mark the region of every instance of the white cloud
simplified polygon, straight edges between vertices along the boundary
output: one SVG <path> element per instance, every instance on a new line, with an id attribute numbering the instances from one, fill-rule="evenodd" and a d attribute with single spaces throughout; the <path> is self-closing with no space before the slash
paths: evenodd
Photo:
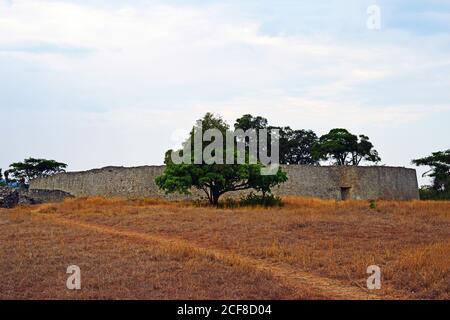
<path id="1" fill-rule="evenodd" d="M 117 7 L 96 7 L 61 1 L 37 0 L 16 0 L 10 6 L 0 1 L 0 62 L 39 66 L 59 80 L 81 85 L 94 96 L 105 96 L 114 101 L 114 105 L 92 105 L 102 113 L 83 110 L 64 110 L 65 104 L 61 103 L 60 113 L 50 121 L 46 120 L 46 110 L 38 110 L 43 122 L 29 124 L 37 136 L 46 130 L 51 133 L 68 125 L 73 131 L 65 134 L 75 150 L 86 150 L 84 145 L 91 145 L 90 150 L 96 150 L 93 141 L 79 142 L 90 138 L 86 131 L 98 138 L 106 151 L 102 159 L 113 158 L 115 150 L 124 163 L 135 164 L 143 159 L 138 157 L 139 147 L 150 140 L 157 153 L 171 146 L 170 137 L 173 132 L 187 128 L 206 111 L 218 112 L 231 122 L 244 113 L 262 114 L 275 124 L 324 130 L 337 126 L 391 128 L 407 123 L 418 123 L 433 114 L 442 113 L 448 116 L 449 106 L 438 100 L 424 106 L 397 98 L 384 105 L 372 101 L 376 96 L 366 96 L 359 87 L 393 78 L 413 78 L 429 74 L 440 75 L 439 84 L 450 84 L 450 74 L 441 70 L 448 70 L 450 57 L 436 50 L 444 36 L 428 37 L 421 43 L 414 36 L 382 29 L 378 34 L 368 33 L 366 38 L 337 37 L 319 32 L 304 34 L 263 33 L 263 21 L 257 17 L 249 18 L 217 6 L 156 5 L 152 4 Z M 11 108 L 7 111 L 16 115 L 9 117 L 13 122 L 27 111 Z M 402 82 L 394 83 L 392 90 L 406 96 Z M 66 99 L 76 99 L 79 94 L 74 86 L 73 92 Z M 114 137 L 116 143 L 109 142 L 107 132 Z M 147 151 L 145 159 L 155 159 Z M 51 98 L 41 97 L 43 105 Z M 445 92 L 439 87 L 440 93 L 445 101 Z M 84 54 L 72 54 L 79 49 Z M 376 95 L 390 94 L 377 91 Z M 60 119 L 64 125 L 55 124 Z M 44 122 L 47 127 L 39 130 Z M 32 74 L 38 79 L 40 74 Z"/>
<path id="2" fill-rule="evenodd" d="M 0 46 L 8 46 L 43 43 L 61 47 L 87 48 L 92 50 L 91 54 L 80 56 L 67 55 L 62 52 L 22 52 L 9 51 L 2 54 L 14 58 L 44 65 L 55 71 L 70 73 L 70 78 L 78 77 L 90 85 L 114 89 L 137 85 L 143 90 L 155 87 L 214 85 L 232 87 L 239 91 L 271 90 L 284 86 L 288 80 L 294 88 L 298 82 L 306 94 L 314 96 L 332 95 L 352 88 L 360 83 L 378 79 L 414 68 L 419 68 L 428 62 L 428 57 L 399 46 L 379 46 L 340 42 L 323 36 L 269 36 L 262 34 L 260 22 L 226 16 L 219 6 L 200 7 L 149 5 L 137 8 L 129 6 L 118 9 L 89 7 L 60 1 L 19 0 L 9 7 L 4 6 L 0 12 Z"/>

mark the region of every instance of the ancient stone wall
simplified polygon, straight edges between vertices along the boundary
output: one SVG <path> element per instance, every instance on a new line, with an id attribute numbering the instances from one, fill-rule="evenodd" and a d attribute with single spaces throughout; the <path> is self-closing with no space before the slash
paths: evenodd
<path id="1" fill-rule="evenodd" d="M 10 187 L 0 186 L 0 208 L 12 208 L 14 207 L 18 204 L 19 200 L 19 194 L 17 190 L 9 188 Z"/>
<path id="2" fill-rule="evenodd" d="M 66 192 L 59 190 L 32 189 L 28 190 L 21 189 L 19 192 L 19 204 L 33 204 L 50 203 L 61 202 L 68 198 L 74 197 L 72 195 Z"/>
<path id="3" fill-rule="evenodd" d="M 333 199 L 384 199 L 407 200 L 419 198 L 416 170 L 399 167 L 371 166 L 365 167 L 309 166 L 291 165 L 282 167 L 287 172 L 289 180 L 285 184 L 273 189 L 274 193 L 283 196 L 291 195 L 296 196 L 306 196 Z M 69 172 L 31 181 L 30 189 L 60 190 L 76 196 L 132 197 L 165 197 L 171 199 L 186 199 L 186 196 L 176 194 L 167 196 L 157 188 L 154 179 L 163 173 L 164 166 L 143 166 L 130 168 L 122 167 L 108 167 L 81 172 Z M 197 198 L 203 195 L 194 191 L 193 197 Z"/>

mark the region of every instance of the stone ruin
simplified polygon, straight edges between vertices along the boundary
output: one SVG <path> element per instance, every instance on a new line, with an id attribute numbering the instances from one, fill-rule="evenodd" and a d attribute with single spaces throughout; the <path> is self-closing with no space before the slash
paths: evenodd
<path id="1" fill-rule="evenodd" d="M 0 208 L 12 208 L 16 206 L 19 202 L 19 193 L 17 190 L 9 188 L 9 187 L 0 186 Z"/>
<path id="2" fill-rule="evenodd" d="M 16 189 L 4 186 L 0 186 L 0 208 L 13 208 L 19 205 L 30 205 L 46 203 L 51 202 L 60 202 L 67 198 L 73 197 L 72 195 L 66 192 L 58 190 L 38 190 Z"/>
<path id="3" fill-rule="evenodd" d="M 273 189 L 274 194 L 281 196 L 299 196 L 341 200 L 356 199 L 411 200 L 419 198 L 417 175 L 414 169 L 399 167 L 375 166 L 318 166 L 296 165 L 282 165 L 283 170 L 287 172 L 288 181 Z M 131 198 L 154 197 L 172 200 L 197 199 L 205 195 L 194 190 L 191 196 L 176 194 L 167 195 L 156 186 L 155 178 L 164 172 L 165 166 L 142 166 L 140 167 L 108 167 L 79 172 L 69 172 L 57 174 L 49 177 L 35 179 L 30 181 L 30 190 L 61 190 L 77 197 L 99 196 L 104 197 L 122 197 Z M 228 193 L 224 197 L 241 196 L 243 192 Z"/>

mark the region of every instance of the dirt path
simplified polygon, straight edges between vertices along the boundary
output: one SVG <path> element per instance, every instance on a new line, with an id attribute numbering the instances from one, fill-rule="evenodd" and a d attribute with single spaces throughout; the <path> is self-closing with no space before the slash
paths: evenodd
<path id="1" fill-rule="evenodd" d="M 381 297 L 371 293 L 366 289 L 346 284 L 339 281 L 314 275 L 310 273 L 298 270 L 290 266 L 277 264 L 219 249 L 202 247 L 188 241 L 171 237 L 167 237 L 126 230 L 94 224 L 70 219 L 47 215 L 33 216 L 71 228 L 80 228 L 100 233 L 107 234 L 140 241 L 156 243 L 168 249 L 177 251 L 184 250 L 195 254 L 199 254 L 221 262 L 233 265 L 239 264 L 250 269 L 269 273 L 286 285 L 299 291 L 301 291 L 306 287 L 314 289 L 324 294 L 331 299 L 380 299 Z"/>

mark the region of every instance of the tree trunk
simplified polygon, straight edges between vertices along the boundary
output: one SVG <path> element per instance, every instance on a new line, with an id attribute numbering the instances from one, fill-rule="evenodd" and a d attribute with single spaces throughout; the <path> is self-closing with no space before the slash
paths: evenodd
<path id="1" fill-rule="evenodd" d="M 211 199 L 210 203 L 216 206 L 217 207 L 219 202 L 219 198 L 221 194 L 216 188 L 211 188 L 210 195 L 211 195 Z"/>

